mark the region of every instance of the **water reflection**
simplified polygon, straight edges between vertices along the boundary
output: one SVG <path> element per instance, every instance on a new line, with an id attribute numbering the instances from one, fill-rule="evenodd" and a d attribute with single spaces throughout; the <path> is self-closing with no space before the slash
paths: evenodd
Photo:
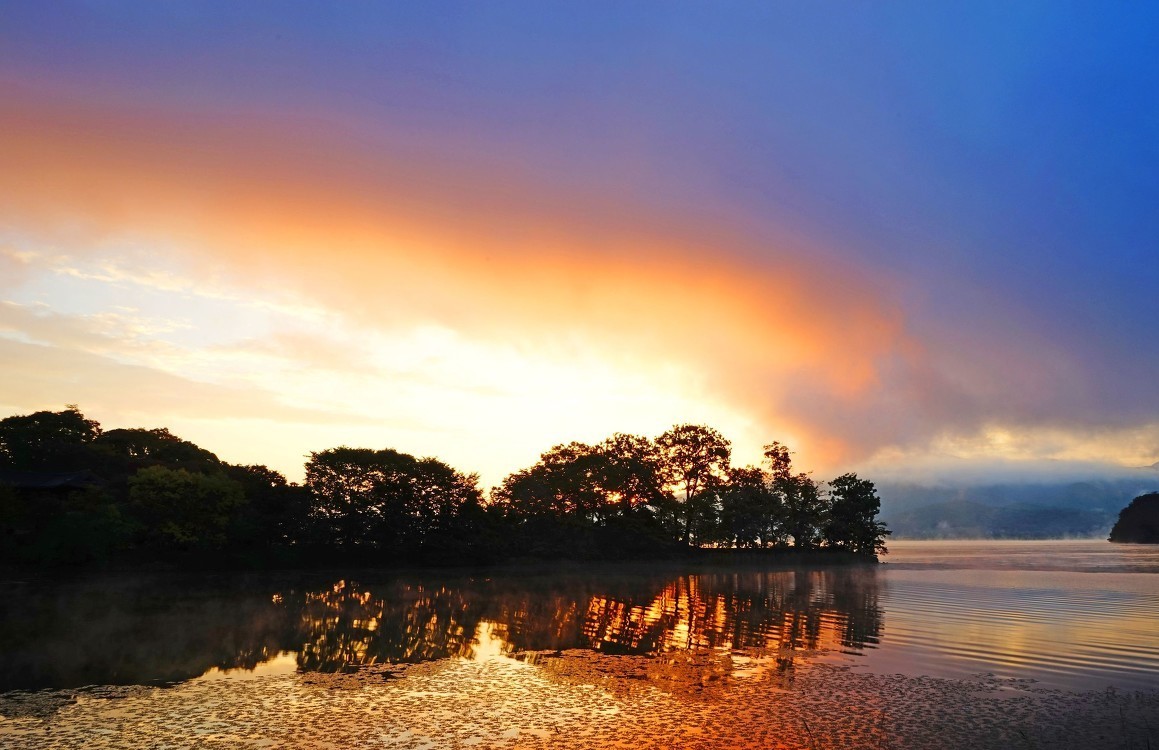
<path id="1" fill-rule="evenodd" d="M 640 598 L 590 597 L 583 615 L 578 644 L 605 652 L 645 654 L 688 649 L 761 649 L 790 650 L 841 647 L 859 649 L 878 640 L 881 618 L 877 603 L 876 580 L 872 570 L 829 570 L 825 571 L 683 576 L 670 582 L 654 596 Z"/>
<path id="2" fill-rule="evenodd" d="M 383 662 L 410 663 L 454 656 L 470 656 L 481 613 L 470 590 L 397 583 L 375 588 L 387 593 L 379 594 L 357 583 L 340 580 L 327 590 L 285 594 L 285 599 L 298 623 L 298 665 L 301 670 L 328 672 Z"/>
<path id="3" fill-rule="evenodd" d="M 250 669 L 277 656 L 295 637 L 293 626 L 265 592 L 256 590 L 253 579 L 177 578 L 117 576 L 78 582 L 5 582 L 0 585 L 0 690 L 180 682 L 212 669 Z"/>
<path id="4" fill-rule="evenodd" d="M 877 574 L 873 567 L 803 571 L 723 572 L 665 576 L 638 570 L 602 576 L 574 574 L 514 574 L 487 579 L 418 577 L 406 578 L 273 579 L 269 577 L 164 579 L 157 577 L 100 579 L 63 586 L 7 584 L 0 617 L 0 690 L 74 687 L 92 684 L 150 684 L 183 681 L 213 671 L 249 670 L 280 655 L 294 654 L 299 671 L 348 672 L 367 665 L 478 656 L 478 648 L 505 655 L 582 648 L 613 654 L 653 655 L 670 652 L 756 650 L 774 651 L 784 667 L 799 651 L 824 648 L 858 651 L 879 641 L 881 629 Z"/>

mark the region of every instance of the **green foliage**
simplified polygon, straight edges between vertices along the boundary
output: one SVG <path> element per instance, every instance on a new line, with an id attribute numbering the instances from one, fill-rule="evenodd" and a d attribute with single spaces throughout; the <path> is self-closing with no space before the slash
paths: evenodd
<path id="1" fill-rule="evenodd" d="M 129 505 L 147 529 L 145 542 L 152 546 L 182 549 L 218 549 L 224 547 L 233 515 L 246 500 L 241 485 L 222 474 L 209 475 L 194 473 L 184 469 L 171 469 L 160 466 L 152 466 L 140 470 L 129 481 Z"/>
<path id="2" fill-rule="evenodd" d="M 60 515 L 54 518 L 38 537 L 28 555 L 37 562 L 51 563 L 81 564 L 105 561 L 123 550 L 129 543 L 135 527 L 132 521 L 123 515 L 118 505 L 112 503 L 99 489 L 74 493 Z"/>
<path id="3" fill-rule="evenodd" d="M 132 531 L 132 522 L 123 516 L 119 507 L 104 489 L 97 487 L 66 491 L 23 491 L 0 485 L 0 536 L 4 541 L 0 548 L 0 557 L 15 562 L 80 564 L 105 560 L 127 547 Z"/>

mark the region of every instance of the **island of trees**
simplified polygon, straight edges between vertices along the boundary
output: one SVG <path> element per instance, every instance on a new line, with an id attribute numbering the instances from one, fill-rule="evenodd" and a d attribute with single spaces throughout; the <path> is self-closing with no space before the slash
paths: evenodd
<path id="1" fill-rule="evenodd" d="M 1159 492 L 1151 492 L 1135 498 L 1120 514 L 1110 533 L 1109 542 L 1131 543 L 1159 544 Z"/>
<path id="2" fill-rule="evenodd" d="M 730 442 L 710 426 L 677 425 L 655 439 L 618 433 L 597 444 L 575 442 L 550 448 L 534 465 L 514 473 L 485 495 L 475 475 L 465 474 L 434 458 L 418 458 L 395 450 L 340 447 L 311 453 L 305 467 L 305 481 L 299 485 L 263 465 L 233 465 L 164 429 L 105 429 L 72 406 L 58 412 L 44 411 L 0 419 L 0 560 L 11 563 L 52 564 L 192 560 L 241 565 L 384 564 L 398 563 L 471 564 L 522 558 L 624 559 L 700 554 L 723 549 L 793 550 L 873 559 L 882 550 L 889 531 L 876 519 L 880 504 L 874 483 L 847 473 L 823 484 L 792 467 L 790 449 L 776 442 L 766 446 L 762 466 L 732 467 Z"/>

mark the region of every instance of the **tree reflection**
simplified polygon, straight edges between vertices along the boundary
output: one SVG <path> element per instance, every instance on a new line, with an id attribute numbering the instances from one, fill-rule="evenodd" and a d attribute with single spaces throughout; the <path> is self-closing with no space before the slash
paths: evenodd
<path id="1" fill-rule="evenodd" d="M 582 637 L 563 645 L 558 639 L 536 640 L 534 628 L 509 629 L 513 650 L 538 650 L 564 646 L 593 648 L 604 652 L 649 655 L 675 650 L 717 649 L 810 650 L 827 648 L 859 650 L 878 641 L 882 619 L 877 600 L 876 577 L 872 569 L 722 573 L 680 576 L 667 582 L 658 592 L 639 595 L 595 595 L 582 602 L 569 602 L 556 605 L 551 630 L 557 634 L 577 629 Z M 579 627 L 568 627 L 567 618 L 577 617 Z"/>
<path id="2" fill-rule="evenodd" d="M 573 649 L 646 656 L 675 652 L 765 650 L 790 664 L 796 651 L 819 649 L 859 650 L 877 642 L 882 629 L 875 569 L 866 567 L 767 571 L 737 570 L 666 576 L 640 569 L 621 569 L 598 578 L 594 573 L 511 574 L 484 580 L 433 576 L 283 580 L 256 576 L 238 580 L 147 577 L 97 579 L 64 587 L 24 584 L 0 602 L 0 691 L 100 684 L 141 684 L 187 680 L 211 670 L 249 669 L 284 652 L 294 652 L 301 671 L 337 672 L 374 664 L 416 662 L 474 655 L 476 634 L 486 629 L 506 654 Z"/>
<path id="3" fill-rule="evenodd" d="M 303 593 L 300 606 L 299 625 L 298 666 L 305 671 L 335 672 L 346 668 L 385 662 L 417 662 L 453 657 L 470 657 L 481 611 L 468 590 L 418 584 L 397 584 L 388 588 L 388 595 L 376 595 L 358 584 L 341 580 L 327 590 Z"/>
<path id="4" fill-rule="evenodd" d="M 584 648 L 611 654 L 653 655 L 665 652 L 702 649 L 778 651 L 783 659 L 793 651 L 827 649 L 858 651 L 878 641 L 881 628 L 876 572 L 871 568 L 700 574 L 664 579 L 647 576 L 600 585 L 582 576 L 464 583 L 454 587 L 399 584 L 380 596 L 357 584 L 341 580 L 328 590 L 305 593 L 302 600 L 299 664 L 303 670 L 329 671 L 382 662 L 411 662 L 472 655 L 476 630 L 483 621 L 492 624 L 508 653 Z"/>

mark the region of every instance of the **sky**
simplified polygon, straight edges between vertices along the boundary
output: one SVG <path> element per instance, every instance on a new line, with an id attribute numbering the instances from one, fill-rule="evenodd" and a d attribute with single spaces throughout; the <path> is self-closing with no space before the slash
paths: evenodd
<path id="1" fill-rule="evenodd" d="M 1053 2 L 884 3 L 478 2 L 373 3 L 114 1 L 32 3 L 0 0 L 0 417 L 75 404 L 106 427 L 165 427 L 235 463 L 264 463 L 298 479 L 308 453 L 346 444 L 436 456 L 492 486 L 554 444 L 630 432 L 654 436 L 676 423 L 709 423 L 733 440 L 736 463 L 754 462 L 773 439 L 793 447 L 798 465 L 826 476 L 853 469 L 874 477 L 949 476 L 1024 469 L 1038 476 L 1113 472 L 1159 460 L 1159 7 Z"/>

